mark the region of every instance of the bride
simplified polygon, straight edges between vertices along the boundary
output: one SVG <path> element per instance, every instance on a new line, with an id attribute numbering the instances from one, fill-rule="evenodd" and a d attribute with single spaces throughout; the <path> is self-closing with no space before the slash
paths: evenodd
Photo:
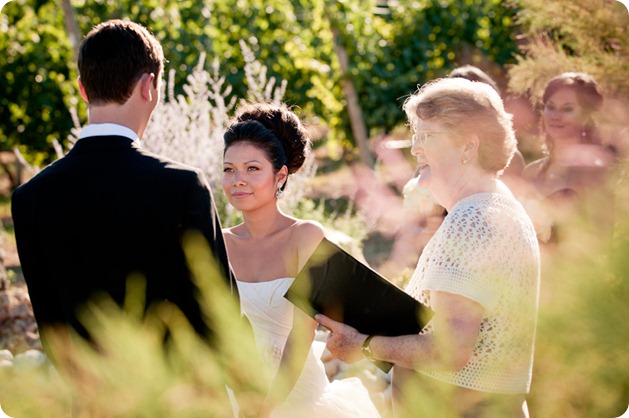
<path id="1" fill-rule="evenodd" d="M 313 221 L 301 220 L 285 215 L 277 206 L 290 175 L 300 169 L 310 148 L 309 135 L 297 116 L 288 107 L 261 103 L 247 105 L 238 111 L 236 119 L 224 135 L 223 189 L 230 203 L 243 214 L 244 222 L 224 231 L 229 259 L 236 276 L 241 300 L 241 308 L 252 324 L 259 350 L 276 375 L 270 384 L 268 399 L 257 416 L 284 417 L 380 417 L 367 391 L 357 377 L 329 382 L 320 358 L 312 347 L 317 323 L 283 297 L 300 270 L 324 237 L 324 227 Z"/>

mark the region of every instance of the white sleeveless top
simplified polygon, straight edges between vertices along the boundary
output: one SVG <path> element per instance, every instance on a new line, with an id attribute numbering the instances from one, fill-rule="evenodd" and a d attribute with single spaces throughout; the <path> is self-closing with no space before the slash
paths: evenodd
<path id="1" fill-rule="evenodd" d="M 422 253 L 413 276 L 406 288 L 407 292 L 425 305 L 430 306 L 429 291 L 442 291 L 463 296 L 479 303 L 486 309 L 476 345 L 469 362 L 459 372 L 441 372 L 427 371 L 422 373 L 433 378 L 459 386 L 480 391 L 500 393 L 527 393 L 530 388 L 540 283 L 540 254 L 535 231 L 529 217 L 515 198 L 503 194 L 491 193 L 481 193 L 464 198 L 453 207 Z M 422 332 L 430 330 L 429 324 Z"/>
<path id="2" fill-rule="evenodd" d="M 380 418 L 379 413 L 369 397 L 369 393 L 358 378 L 336 380 L 332 383 L 328 380 L 323 363 L 311 346 L 301 375 L 283 405 L 276 408 L 271 415 L 272 418 L 286 417 L 313 418 L 317 417 L 336 418 Z M 258 348 L 262 354 L 262 358 L 267 361 L 274 371 L 278 369 L 285 345 L 292 327 L 294 306 L 283 297 L 295 278 L 281 278 L 264 282 L 237 282 L 241 301 L 241 309 L 251 322 Z"/>

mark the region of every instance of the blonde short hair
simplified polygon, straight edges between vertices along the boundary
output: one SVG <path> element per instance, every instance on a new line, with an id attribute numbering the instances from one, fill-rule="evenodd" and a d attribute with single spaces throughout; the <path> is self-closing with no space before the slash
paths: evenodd
<path id="1" fill-rule="evenodd" d="M 512 115 L 505 111 L 502 100 L 496 90 L 484 83 L 472 81 L 461 78 L 442 78 L 426 83 L 405 101 L 403 108 L 406 113 L 410 127 L 414 130 L 418 119 L 439 123 L 456 136 L 463 137 L 475 134 L 480 138 L 478 157 L 479 164 L 482 169 L 495 174 L 501 173 L 508 165 L 517 147 L 517 141 L 513 130 Z"/>

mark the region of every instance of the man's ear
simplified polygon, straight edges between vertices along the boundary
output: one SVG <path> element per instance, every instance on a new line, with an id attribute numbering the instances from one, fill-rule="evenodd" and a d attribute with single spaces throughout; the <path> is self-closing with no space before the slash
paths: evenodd
<path id="1" fill-rule="evenodd" d="M 138 83 L 141 90 L 142 97 L 149 102 L 153 100 L 153 89 L 155 77 L 155 73 L 144 73 Z"/>
<path id="2" fill-rule="evenodd" d="M 79 75 L 77 82 L 78 80 L 78 84 L 80 92 L 80 93 L 83 99 L 89 104 L 89 100 L 84 88 Z"/>

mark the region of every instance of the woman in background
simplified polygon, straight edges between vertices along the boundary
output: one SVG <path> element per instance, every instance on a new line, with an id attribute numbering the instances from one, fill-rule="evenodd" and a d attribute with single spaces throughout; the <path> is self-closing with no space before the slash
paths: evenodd
<path id="1" fill-rule="evenodd" d="M 595 122 L 596 113 L 602 108 L 603 98 L 598 85 L 592 77 L 586 73 L 568 72 L 555 77 L 549 81 L 543 94 L 542 128 L 544 132 L 547 155 L 527 165 L 522 176 L 532 184 L 534 193 L 532 197 L 542 202 L 544 210 L 549 213 L 555 232 L 557 232 L 557 220 L 568 218 L 575 205 L 584 203 L 584 195 L 597 191 L 605 191 L 608 170 L 615 160 L 615 150 L 603 144 Z M 549 240 L 552 233 L 549 230 L 539 235 L 542 241 Z M 600 200 L 605 201 L 608 209 L 612 200 L 604 196 Z M 594 212 L 591 216 L 600 216 Z"/>
<path id="2" fill-rule="evenodd" d="M 603 105 L 603 97 L 595 80 L 586 73 L 564 73 L 550 80 L 545 89 L 542 99 L 543 108 L 542 119 L 546 145 L 547 155 L 531 163 L 525 168 L 524 176 L 533 182 L 540 194 L 545 197 L 557 198 L 576 196 L 582 193 L 584 189 L 598 183 L 607 168 L 614 161 L 614 150 L 603 146 L 594 118 Z"/>

